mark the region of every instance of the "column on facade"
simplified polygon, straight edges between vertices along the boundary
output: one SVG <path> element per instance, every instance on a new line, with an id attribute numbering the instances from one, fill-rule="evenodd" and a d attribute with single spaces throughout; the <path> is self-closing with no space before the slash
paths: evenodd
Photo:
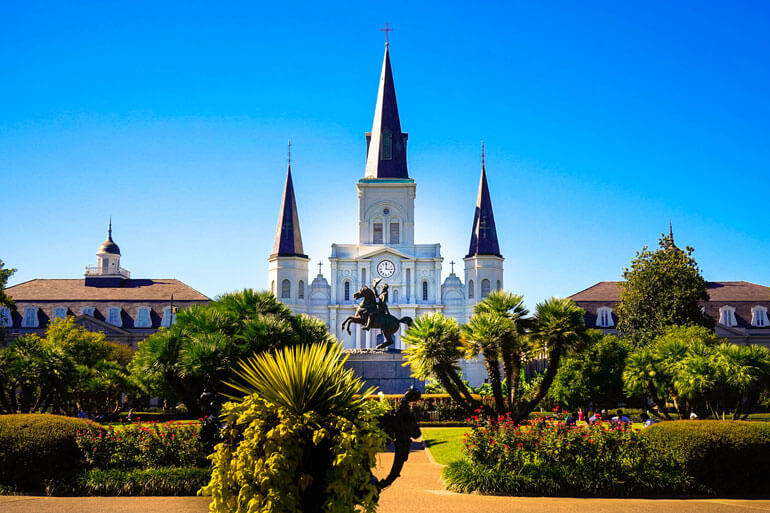
<path id="1" fill-rule="evenodd" d="M 355 333 L 355 348 L 360 349 L 362 348 L 361 340 L 362 338 L 362 328 L 360 324 L 356 324 Z"/>

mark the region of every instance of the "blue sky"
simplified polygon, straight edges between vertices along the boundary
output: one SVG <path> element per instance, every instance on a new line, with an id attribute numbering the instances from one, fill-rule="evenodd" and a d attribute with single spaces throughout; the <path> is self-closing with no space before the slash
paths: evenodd
<path id="1" fill-rule="evenodd" d="M 176 277 L 210 296 L 245 287 L 267 288 L 267 269 L 285 175 L 287 139 L 293 142 L 293 171 L 304 244 L 313 268 L 322 258 L 326 270 L 331 242 L 356 242 L 356 181 L 365 170 L 365 133 L 371 126 L 383 49 L 382 25 L 391 24 L 391 54 L 402 125 L 409 134 L 409 170 L 417 182 L 416 241 L 441 243 L 447 273 L 450 259 L 460 262 L 467 249 L 479 174 L 480 140 L 486 140 L 488 174 L 506 272 L 505 287 L 525 295 L 530 305 L 551 295 L 570 295 L 600 280 L 616 280 L 639 248 L 654 244 L 672 220 L 678 245 L 691 245 L 707 279 L 770 283 L 770 226 L 767 221 L 770 150 L 770 7 L 767 2 L 504 2 L 473 7 L 467 2 L 305 3 L 133 2 L 87 3 L 6 2 L 0 5 L 0 170 L 3 211 L 0 259 L 19 270 L 12 284 L 34 278 L 79 277 L 105 236 L 107 219 L 111 214 L 123 264 L 135 277 Z"/>

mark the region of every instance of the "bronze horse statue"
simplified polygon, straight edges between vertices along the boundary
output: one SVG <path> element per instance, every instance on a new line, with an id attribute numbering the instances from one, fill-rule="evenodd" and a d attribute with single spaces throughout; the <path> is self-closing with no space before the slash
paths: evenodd
<path id="1" fill-rule="evenodd" d="M 410 327 L 413 321 L 410 317 L 406 316 L 400 319 L 388 313 L 380 313 L 378 310 L 377 299 L 374 290 L 365 285 L 352 295 L 355 300 L 363 299 L 358 308 L 353 316 L 349 316 L 341 323 L 341 328 L 351 334 L 350 325 L 353 323 L 366 326 L 368 321 L 369 329 L 380 329 L 385 341 L 376 347 L 378 349 L 384 349 L 394 344 L 394 340 L 393 336 L 400 328 L 401 322 Z M 373 316 L 369 323 L 369 316 Z"/>

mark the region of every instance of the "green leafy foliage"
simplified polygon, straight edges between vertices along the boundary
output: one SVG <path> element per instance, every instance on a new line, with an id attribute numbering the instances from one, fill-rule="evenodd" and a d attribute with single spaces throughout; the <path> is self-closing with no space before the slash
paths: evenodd
<path id="1" fill-rule="evenodd" d="M 770 472 L 770 424 L 763 422 L 713 421 L 685 421 L 661 422 L 644 431 L 644 436 L 648 453 L 656 455 L 655 464 L 668 473 L 686 476 L 694 491 L 714 495 L 748 495 L 767 492 L 767 477 Z"/>
<path id="2" fill-rule="evenodd" d="M 80 430 L 77 435 L 77 443 L 90 467 L 102 469 L 116 469 L 176 467 L 203 467 L 207 465 L 207 454 L 198 438 L 199 424 L 173 422 L 160 424 L 154 422 L 147 425 L 129 425 L 117 428 L 110 426 L 104 428 Z"/>
<path id="3" fill-rule="evenodd" d="M 85 462 L 83 455 L 76 442 L 77 432 L 99 428 L 86 420 L 47 414 L 14 414 L 0 416 L 0 483 L 18 491 L 42 492 L 55 483 L 71 481 L 84 468 Z"/>
<path id="4" fill-rule="evenodd" d="M 145 469 L 141 468 L 122 469 L 89 469 L 79 476 L 76 489 L 78 495 L 117 496 L 186 496 L 195 495 L 197 491 L 209 481 L 211 474 L 211 469 L 203 467 L 166 467 Z"/>
<path id="5" fill-rule="evenodd" d="M 319 341 L 333 341 L 322 321 L 303 315 L 294 315 L 270 293 L 247 290 L 224 295 L 207 305 L 197 305 L 179 312 L 173 327 L 158 332 L 140 343 L 131 365 L 133 375 L 146 394 L 166 399 L 170 402 L 182 401 L 192 415 L 201 415 L 198 399 L 203 391 L 220 392 L 227 391 L 221 382 L 233 379 L 232 371 L 239 361 L 252 354 L 298 344 Z"/>
<path id="6" fill-rule="evenodd" d="M 0 411 L 9 413 L 50 411 L 71 415 L 83 411 L 91 414 L 110 413 L 118 409 L 121 394 L 130 390 L 129 376 L 126 368 L 131 350 L 124 346 L 106 341 L 104 334 L 89 331 L 75 324 L 72 317 L 54 320 L 47 326 L 45 339 L 32 334 L 17 338 L 8 346 L 0 349 Z"/>
<path id="7" fill-rule="evenodd" d="M 224 433 L 225 442 L 216 445 L 211 483 L 202 489 L 203 494 L 212 496 L 211 512 L 244 512 L 248 511 L 283 512 L 353 512 L 358 506 L 364 511 L 375 511 L 379 491 L 370 478 L 370 469 L 374 467 L 376 454 L 384 448 L 387 436 L 379 427 L 377 417 L 385 411 L 385 403 L 368 400 L 368 392 L 354 398 L 349 392 L 360 390 L 362 383 L 341 365 L 339 348 L 323 342 L 305 350 L 289 348 L 257 357 L 242 375 L 256 393 L 224 405 L 222 415 L 227 424 Z M 253 363 L 258 363 L 261 369 L 266 365 L 270 370 L 258 372 Z M 318 370 L 304 369 L 300 363 L 316 366 Z M 320 389 L 331 384 L 331 392 Z"/>
<path id="8" fill-rule="evenodd" d="M 13 300 L 4 293 L 9 278 L 17 271 L 13 268 L 4 268 L 4 262 L 0 259 L 0 307 L 4 306 L 15 310 L 15 306 Z M 5 331 L 3 326 L 0 326 L 0 345 L 4 342 Z"/>
<path id="9" fill-rule="evenodd" d="M 662 235 L 659 241 L 659 249 L 652 251 L 645 247 L 637 253 L 631 264 L 624 272 L 625 283 L 622 289 L 621 296 L 616 312 L 619 317 L 618 330 L 636 345 L 643 345 L 662 334 L 666 327 L 674 325 L 698 325 L 712 327 L 714 321 L 702 314 L 699 302 L 708 300 L 708 284 L 701 274 L 700 268 L 692 255 L 694 249 L 688 246 L 685 251 L 677 249 L 671 235 Z"/>
<path id="10" fill-rule="evenodd" d="M 572 409 L 580 407 L 586 408 L 592 402 L 594 408 L 615 408 L 619 402 L 625 402 L 626 396 L 623 389 L 623 374 L 626 358 L 631 350 L 629 341 L 610 335 L 606 336 L 593 336 L 584 349 L 568 356 L 564 359 L 550 389 L 549 394 L 555 404 Z"/>
<path id="11" fill-rule="evenodd" d="M 648 346 L 638 348 L 629 355 L 623 377 L 626 392 L 631 396 L 648 397 L 653 400 L 662 414 L 668 416 L 664 405 L 669 402 L 674 404 L 680 418 L 687 418 L 692 409 L 701 417 L 710 416 L 717 418 L 731 414 L 735 420 L 748 414 L 760 399 L 761 395 L 770 389 L 770 350 L 761 346 L 731 344 L 718 337 L 709 329 L 696 326 L 674 326 L 668 328 Z"/>

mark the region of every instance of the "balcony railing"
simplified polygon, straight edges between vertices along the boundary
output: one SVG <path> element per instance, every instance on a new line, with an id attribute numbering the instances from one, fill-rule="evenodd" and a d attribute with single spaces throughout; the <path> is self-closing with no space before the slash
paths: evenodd
<path id="1" fill-rule="evenodd" d="M 117 272 L 112 272 L 106 271 L 100 267 L 96 266 L 86 266 L 85 271 L 85 276 L 115 276 L 117 275 L 127 279 L 131 278 L 130 277 L 130 272 L 122 267 L 118 268 Z"/>

